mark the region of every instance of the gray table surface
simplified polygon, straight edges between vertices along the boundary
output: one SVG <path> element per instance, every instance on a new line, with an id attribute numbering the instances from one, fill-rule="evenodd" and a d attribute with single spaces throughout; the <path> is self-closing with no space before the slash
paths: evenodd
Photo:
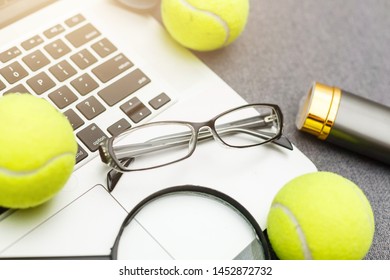
<path id="1" fill-rule="evenodd" d="M 341 175 L 356 183 L 363 190 L 370 202 L 374 212 L 376 222 L 374 240 L 366 259 L 390 259 L 390 166 L 362 156 L 319 140 L 312 136 L 298 131 L 294 125 L 301 98 L 308 92 L 313 80 L 335 86 L 381 103 L 390 107 L 390 1 L 386 0 L 262 0 L 251 0 L 249 20 L 245 30 L 238 40 L 226 48 L 215 51 L 195 54 L 244 98 L 248 102 L 266 102 L 278 104 L 282 109 L 285 119 L 285 135 L 322 171 L 330 171 Z M 158 7 L 153 13 L 158 18 Z"/>

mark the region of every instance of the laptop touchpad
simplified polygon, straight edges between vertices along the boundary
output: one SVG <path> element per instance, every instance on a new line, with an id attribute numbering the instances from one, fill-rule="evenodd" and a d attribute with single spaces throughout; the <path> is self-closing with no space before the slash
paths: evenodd
<path id="1" fill-rule="evenodd" d="M 20 239 L 16 244 L 10 247 L 1 254 L 7 256 L 21 256 L 25 257 L 32 256 L 69 256 L 102 255 L 108 255 L 121 225 L 127 214 L 124 210 L 101 185 L 96 185 L 72 203 L 67 206 L 59 212 L 39 225 Z"/>

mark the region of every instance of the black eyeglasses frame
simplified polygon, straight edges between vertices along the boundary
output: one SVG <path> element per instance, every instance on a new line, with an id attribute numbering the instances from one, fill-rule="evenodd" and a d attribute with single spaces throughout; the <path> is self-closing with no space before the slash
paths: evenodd
<path id="1" fill-rule="evenodd" d="M 213 137 L 221 143 L 226 146 L 234 148 L 245 148 L 257 146 L 272 142 L 291 151 L 293 147 L 290 141 L 282 135 L 283 131 L 283 115 L 279 106 L 275 104 L 265 103 L 252 103 L 230 109 L 221 113 L 209 120 L 204 122 L 172 121 L 160 121 L 147 123 L 124 131 L 123 134 L 130 130 L 141 128 L 144 126 L 149 126 L 152 124 L 170 124 L 168 123 L 187 125 L 192 129 L 195 141 L 193 147 L 186 156 L 170 162 L 150 167 L 131 170 L 122 167 L 127 166 L 133 161 L 133 158 L 125 158 L 120 160 L 116 158 L 113 148 L 113 141 L 122 134 L 106 139 L 99 147 L 99 151 L 101 160 L 113 169 L 107 173 L 107 187 L 110 192 L 114 189 L 120 178 L 124 172 L 137 171 L 141 171 L 153 169 L 166 166 L 183 160 L 189 158 L 195 150 L 197 145 L 200 130 L 206 127 L 210 129 Z M 215 124 L 219 118 L 232 112 L 255 106 L 261 106 L 273 109 L 278 119 L 279 129 L 278 133 L 272 137 L 260 143 L 242 146 L 236 146 L 226 143 L 219 135 L 216 129 Z"/>

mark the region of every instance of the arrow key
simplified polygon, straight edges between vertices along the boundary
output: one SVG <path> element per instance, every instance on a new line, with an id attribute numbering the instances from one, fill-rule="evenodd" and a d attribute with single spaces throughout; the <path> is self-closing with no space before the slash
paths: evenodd
<path id="1" fill-rule="evenodd" d="M 123 118 L 118 121 L 114 123 L 114 124 L 107 128 L 107 131 L 113 136 L 117 136 L 126 130 L 130 128 L 132 128 L 131 127 L 130 123 L 125 119 Z"/>
<path id="2" fill-rule="evenodd" d="M 151 111 L 136 97 L 134 97 L 122 105 L 120 107 L 123 112 L 135 123 L 139 122 L 151 114 Z"/>

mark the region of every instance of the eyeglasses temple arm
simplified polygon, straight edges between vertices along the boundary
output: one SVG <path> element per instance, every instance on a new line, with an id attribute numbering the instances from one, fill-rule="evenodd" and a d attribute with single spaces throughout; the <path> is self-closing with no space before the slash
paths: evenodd
<path id="1" fill-rule="evenodd" d="M 112 192 L 123 174 L 123 172 L 120 172 L 115 169 L 111 169 L 107 174 L 107 190 L 108 188 L 109 192 Z M 134 157 L 130 157 L 132 158 L 124 158 L 120 160 L 123 166 L 127 167 L 130 163 L 134 161 Z"/>
<path id="2" fill-rule="evenodd" d="M 237 121 L 232 122 L 222 125 L 222 129 L 226 126 L 244 125 L 246 124 L 245 128 L 246 127 L 258 127 L 259 125 L 259 116 L 255 116 L 257 117 L 252 117 Z M 290 142 L 288 138 L 282 135 L 280 138 L 272 140 L 272 142 L 280 146 L 290 150 L 293 150 L 293 146 L 291 142 Z M 266 123 L 268 122 L 272 122 L 276 116 L 277 115 L 271 114 L 266 114 L 268 115 L 264 115 L 262 122 Z M 262 138 L 262 136 L 258 135 L 258 137 Z"/>
<path id="3" fill-rule="evenodd" d="M 119 159 L 126 157 L 135 157 L 147 153 L 181 145 L 189 144 L 189 138 L 193 134 L 184 132 L 186 133 L 178 133 L 152 139 L 146 143 L 126 145 L 115 147 L 115 151 Z M 264 139 L 264 138 L 269 139 L 271 135 L 268 135 L 264 132 L 260 134 L 244 128 L 266 126 L 266 118 L 272 117 L 272 115 L 264 117 L 260 121 L 258 117 L 253 117 L 238 121 L 228 123 L 218 126 L 219 133 L 233 133 L 238 131 L 249 134 Z M 278 139 L 273 140 L 274 143 L 287 149 L 292 150 L 293 148 L 290 141 L 285 137 L 282 136 Z M 212 133 L 208 131 L 201 131 L 198 135 L 198 140 L 203 140 L 212 137 Z"/>

